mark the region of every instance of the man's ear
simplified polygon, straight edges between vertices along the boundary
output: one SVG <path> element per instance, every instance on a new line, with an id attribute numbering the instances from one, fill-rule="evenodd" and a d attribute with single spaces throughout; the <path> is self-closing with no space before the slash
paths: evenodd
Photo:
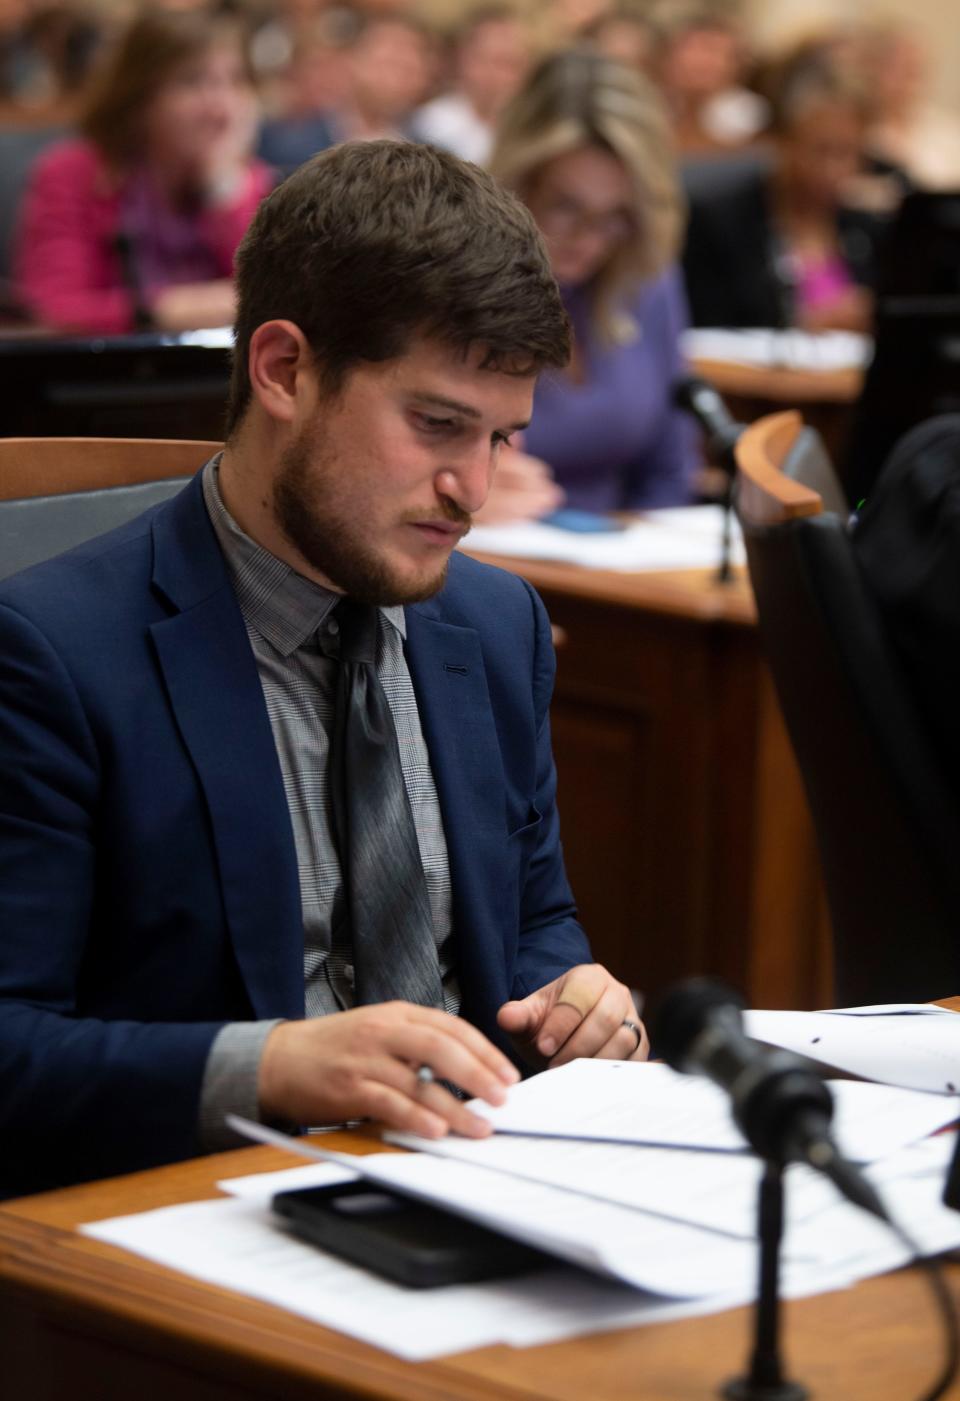
<path id="1" fill-rule="evenodd" d="M 305 388 L 304 373 L 312 364 L 312 355 L 305 336 L 295 323 L 285 320 L 273 320 L 261 324 L 252 334 L 249 347 L 248 369 L 252 393 L 266 413 L 272 418 L 284 423 L 292 423 L 303 409 L 300 403 Z"/>

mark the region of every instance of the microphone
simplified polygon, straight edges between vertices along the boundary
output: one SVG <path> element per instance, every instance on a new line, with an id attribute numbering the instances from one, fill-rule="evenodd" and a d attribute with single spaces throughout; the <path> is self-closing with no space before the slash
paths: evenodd
<path id="1" fill-rule="evenodd" d="M 840 1154 L 830 1131 L 834 1100 L 826 1084 L 803 1060 L 787 1051 L 769 1051 L 743 1033 L 742 1001 L 734 991 L 715 979 L 691 979 L 669 990 L 660 1003 L 653 1034 L 653 1049 L 676 1071 L 704 1075 L 729 1093 L 734 1119 L 752 1148 L 764 1159 L 782 1164 L 792 1161 L 804 1162 L 826 1175 L 847 1199 L 887 1222 L 887 1213 L 878 1195 L 857 1168 Z"/>
<path id="2" fill-rule="evenodd" d="M 114 245 L 120 264 L 123 283 L 131 295 L 133 307 L 133 328 L 139 332 L 156 328 L 152 314 L 145 303 L 138 273 L 135 242 L 132 236 L 122 228 L 114 235 Z"/>
<path id="3" fill-rule="evenodd" d="M 712 385 L 699 377 L 689 377 L 677 382 L 674 387 L 673 396 L 675 405 L 689 413 L 696 419 L 705 432 L 708 449 L 728 470 L 732 471 L 732 450 L 744 429 L 744 425 L 737 423 L 731 416 L 721 396 Z"/>

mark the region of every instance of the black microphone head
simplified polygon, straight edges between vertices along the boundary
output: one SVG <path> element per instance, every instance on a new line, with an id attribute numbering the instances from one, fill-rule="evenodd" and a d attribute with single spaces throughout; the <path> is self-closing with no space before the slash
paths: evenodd
<path id="1" fill-rule="evenodd" d="M 724 415 L 728 413 L 722 398 L 713 385 L 703 378 L 696 376 L 688 376 L 675 383 L 673 390 L 673 399 L 676 406 L 689 412 L 698 413 L 704 408 L 708 411 L 717 410 Z"/>
<path id="2" fill-rule="evenodd" d="M 674 1069 L 683 1071 L 690 1047 L 705 1028 L 714 1013 L 723 1012 L 739 1021 L 745 1002 L 736 990 L 717 979 L 702 977 L 686 980 L 670 988 L 658 1002 L 652 1019 L 651 1042 L 652 1054 L 662 1058 Z"/>

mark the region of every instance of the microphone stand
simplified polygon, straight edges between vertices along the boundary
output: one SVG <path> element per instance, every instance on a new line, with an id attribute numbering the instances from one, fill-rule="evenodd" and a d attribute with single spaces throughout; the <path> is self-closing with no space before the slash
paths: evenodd
<path id="1" fill-rule="evenodd" d="M 721 558 L 716 577 L 719 584 L 728 586 L 733 580 L 731 561 L 732 535 L 733 485 L 737 469 L 735 446 L 744 427 L 732 419 L 720 395 L 707 381 L 694 377 L 689 377 L 678 382 L 673 389 L 673 403 L 694 418 L 703 431 L 707 457 L 725 473 L 726 481 L 722 504 Z"/>
<path id="2" fill-rule="evenodd" d="M 758 1232 L 760 1244 L 758 1296 L 755 1311 L 755 1337 L 749 1372 L 724 1384 L 719 1393 L 728 1401 L 806 1401 L 810 1394 L 805 1387 L 784 1377 L 779 1351 L 779 1261 L 783 1222 L 783 1163 L 767 1157 L 758 1195 Z"/>
<path id="3" fill-rule="evenodd" d="M 736 467 L 734 452 L 735 441 L 724 446 L 718 455 L 718 462 L 725 474 L 726 479 L 722 503 L 722 511 L 721 556 L 716 578 L 719 584 L 728 585 L 734 580 L 731 561 L 732 541 L 733 496 Z"/>

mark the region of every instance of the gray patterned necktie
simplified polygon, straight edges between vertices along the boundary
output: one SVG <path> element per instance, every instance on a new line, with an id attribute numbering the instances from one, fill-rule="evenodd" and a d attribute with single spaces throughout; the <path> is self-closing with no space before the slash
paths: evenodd
<path id="1" fill-rule="evenodd" d="M 396 732 L 389 705 L 375 669 L 378 609 L 345 599 L 335 609 L 336 633 L 329 627 L 323 634 L 323 650 L 339 659 L 330 772 L 334 834 L 339 854 L 352 939 L 357 1003 L 371 1004 L 396 998 L 427 1006 L 443 1007 L 443 991 L 425 876 L 401 765 Z"/>

